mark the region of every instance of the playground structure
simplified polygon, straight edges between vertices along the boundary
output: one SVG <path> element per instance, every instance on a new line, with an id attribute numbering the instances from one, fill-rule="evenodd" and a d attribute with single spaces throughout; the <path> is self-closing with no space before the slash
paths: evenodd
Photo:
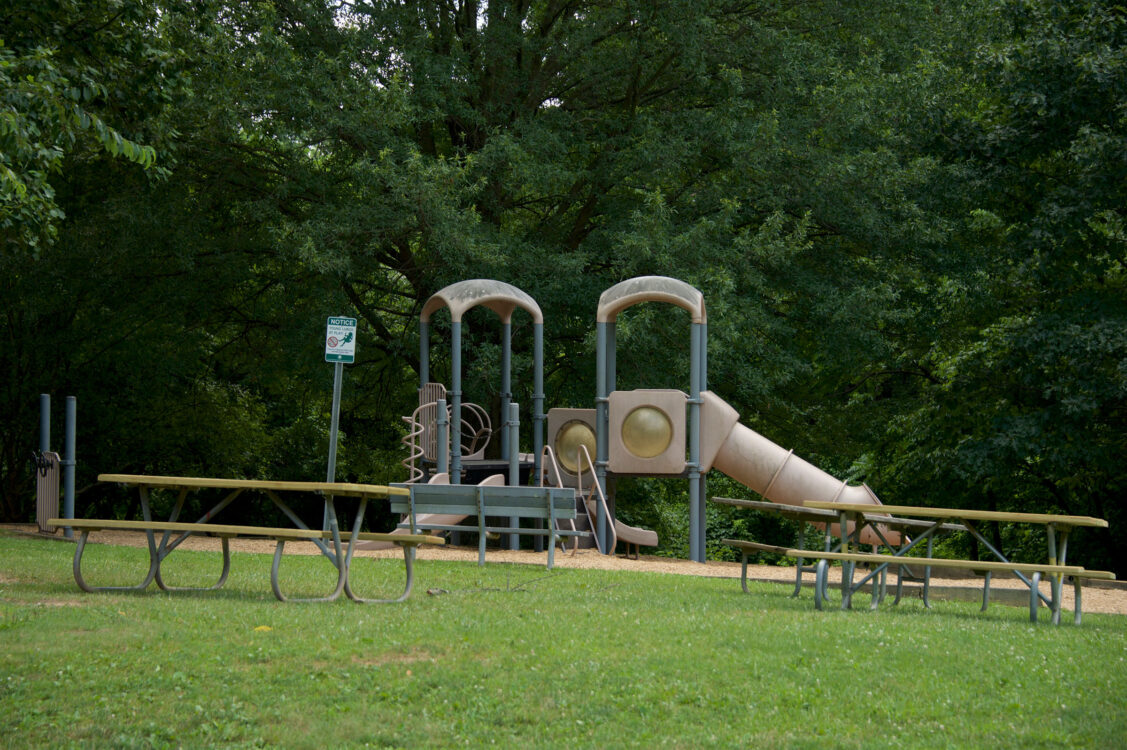
<path id="1" fill-rule="evenodd" d="M 485 486 L 517 486 L 522 468 L 531 469 L 531 478 L 541 486 L 576 487 L 580 511 L 590 517 L 595 544 L 603 554 L 613 554 L 617 541 L 650 546 L 657 545 L 657 533 L 624 525 L 614 517 L 613 487 L 617 476 L 684 476 L 689 483 L 690 559 L 705 561 L 706 475 L 714 467 L 772 502 L 796 505 L 809 501 L 880 505 L 878 497 L 865 485 L 848 485 L 738 422 L 739 413 L 707 388 L 707 316 L 702 293 L 687 283 L 667 277 L 647 276 L 622 281 L 601 293 L 596 314 L 597 381 L 594 408 L 554 408 L 544 414 L 543 369 L 543 315 L 537 303 L 524 292 L 502 281 L 476 279 L 457 282 L 433 294 L 420 314 L 420 369 L 419 406 L 407 420 L 409 486 L 423 482 L 460 485 L 472 469 Z M 616 333 L 618 315 L 646 301 L 670 304 L 688 311 L 691 318 L 689 390 L 659 389 L 617 390 Z M 495 312 L 501 320 L 501 412 L 507 424 L 501 431 L 501 461 L 484 459 L 484 448 L 494 434 L 486 410 L 462 399 L 462 328 L 466 311 L 481 305 Z M 533 335 L 532 455 L 518 453 L 519 418 L 511 396 L 512 318 L 518 309 L 531 316 Z M 430 325 L 433 314 L 448 307 L 451 317 L 450 387 L 430 381 Z M 874 545 L 881 540 L 870 528 L 864 528 L 860 542 Z M 460 517 L 445 517 L 434 524 L 457 524 Z M 884 530 L 886 540 L 897 542 L 897 532 Z M 518 535 L 512 534 L 509 544 L 516 549 Z M 508 468 L 508 477 L 494 472 Z"/>

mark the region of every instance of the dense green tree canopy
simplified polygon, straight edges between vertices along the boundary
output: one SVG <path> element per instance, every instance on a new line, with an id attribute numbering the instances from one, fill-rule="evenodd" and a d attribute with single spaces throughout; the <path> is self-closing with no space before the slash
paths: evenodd
<path id="1" fill-rule="evenodd" d="M 926 313 L 936 335 L 920 339 L 927 365 L 936 377 L 917 410 L 899 409 L 891 433 L 904 441 L 892 445 L 900 486 L 939 486 L 966 503 L 1020 510 L 1035 508 L 1105 517 L 1114 525 L 1124 523 L 1122 457 L 1127 449 L 1127 306 L 1122 265 L 1127 254 L 1123 208 L 1127 203 L 1127 14 L 1100 2 L 1031 2 L 1006 3 L 1000 10 L 1001 34 L 976 50 L 967 67 L 976 107 L 948 114 L 936 152 L 963 170 L 960 191 L 943 209 L 966 216 L 946 244 L 948 257 L 962 259 L 965 267 L 931 277 L 929 291 L 940 302 Z M 1105 536 L 1102 554 L 1122 570 L 1126 559 Z"/>
<path id="2" fill-rule="evenodd" d="M 885 499 L 1083 512 L 1122 519 L 1124 424 L 1124 13 L 1100 2 L 821 2 L 502 0 L 417 2 L 61 0 L 5 10 L 0 55 L 5 331 L 2 452 L 5 516 L 26 516 L 36 393 L 79 394 L 82 467 L 87 482 L 99 469 L 306 478 L 323 473 L 331 370 L 321 361 L 320 332 L 327 314 L 360 317 L 359 361 L 347 371 L 340 473 L 364 481 L 399 481 L 399 416 L 411 410 L 417 376 L 417 313 L 428 296 L 447 283 L 473 277 L 507 280 L 534 296 L 547 316 L 548 406 L 590 406 L 594 395 L 593 318 L 600 291 L 630 276 L 663 273 L 704 291 L 710 318 L 710 387 L 735 405 L 753 427 L 838 474 L 870 482 Z M 618 332 L 620 382 L 630 387 L 687 387 L 687 321 L 648 304 L 624 315 Z M 489 405 L 497 396 L 498 338 L 488 315 L 468 319 L 467 395 Z M 517 316 L 516 399 L 530 404 L 530 332 Z M 1109 547 L 1091 546 L 1102 562 L 1127 567 Z M 435 347 L 433 369 L 442 374 L 445 347 Z M 94 488 L 88 503 L 110 502 Z"/>

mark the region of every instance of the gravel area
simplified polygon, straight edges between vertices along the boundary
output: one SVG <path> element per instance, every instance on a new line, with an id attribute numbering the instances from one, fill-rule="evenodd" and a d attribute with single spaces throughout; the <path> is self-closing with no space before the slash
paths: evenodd
<path id="1" fill-rule="evenodd" d="M 740 563 L 715 561 L 700 563 L 685 560 L 645 555 L 636 560 L 620 556 L 604 556 L 592 550 L 579 550 L 576 554 L 556 552 L 555 565 L 561 568 L 581 568 L 654 572 L 667 574 L 690 575 L 739 579 Z M 1083 589 L 1083 611 L 1127 615 L 1127 582 L 1087 582 Z M 932 575 L 933 598 L 980 599 L 982 579 L 976 576 L 954 573 L 949 575 Z M 1009 575 L 996 575 L 991 583 L 992 602 L 1027 604 L 1028 599 L 1022 582 Z M 418 559 L 477 561 L 477 547 L 427 546 L 419 550 Z M 513 551 L 489 548 L 486 561 L 544 566 L 547 559 L 547 552 Z M 754 565 L 749 567 L 749 579 L 777 582 L 793 586 L 795 571 L 791 566 Z M 142 532 L 106 531 L 91 533 L 90 542 L 144 547 L 146 542 Z M 275 544 L 269 539 L 239 538 L 231 540 L 231 549 L 242 552 L 272 554 Z M 182 545 L 182 549 L 220 550 L 220 541 L 216 538 L 192 536 Z M 288 542 L 286 548 L 287 554 L 317 554 L 317 548 L 311 543 Z M 399 557 L 402 552 L 396 548 L 384 550 L 358 550 L 356 557 Z M 1073 587 L 1067 584 L 1063 587 L 1065 616 L 1071 611 Z M 5 525 L 7 529 L 24 533 L 35 533 L 35 525 Z M 840 569 L 834 566 L 830 571 L 831 580 L 840 580 Z M 857 602 L 866 607 L 869 600 L 868 593 L 861 593 Z M 918 584 L 908 587 L 913 594 L 918 593 Z M 1042 589 L 1048 595 L 1048 582 L 1042 582 Z M 1021 596 L 1006 595 L 1010 591 L 1017 592 Z"/>

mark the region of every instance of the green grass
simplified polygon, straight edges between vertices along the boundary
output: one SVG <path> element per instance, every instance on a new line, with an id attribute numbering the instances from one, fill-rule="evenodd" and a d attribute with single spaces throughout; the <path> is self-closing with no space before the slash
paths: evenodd
<path id="1" fill-rule="evenodd" d="M 229 585 L 217 593 L 84 594 L 71 578 L 72 545 L 0 535 L 0 736 L 5 747 L 258 747 L 425 746 L 878 748 L 883 747 L 1127 747 L 1127 617 L 1086 614 L 1082 626 L 1029 624 L 1027 609 L 995 605 L 983 615 L 973 603 L 939 602 L 928 612 L 918 600 L 876 611 L 814 611 L 809 593 L 792 601 L 789 586 L 761 584 L 744 596 L 736 580 L 649 574 L 420 561 L 414 596 L 400 605 L 282 604 L 269 593 L 269 555 L 235 555 Z M 321 558 L 294 556 L 283 564 L 287 590 L 313 595 L 328 585 L 331 571 Z M 145 561 L 143 550 L 92 547 L 88 580 L 99 583 Z M 366 594 L 398 592 L 402 562 L 359 560 L 356 584 Z M 207 580 L 219 566 L 216 553 L 177 552 L 170 583 Z"/>

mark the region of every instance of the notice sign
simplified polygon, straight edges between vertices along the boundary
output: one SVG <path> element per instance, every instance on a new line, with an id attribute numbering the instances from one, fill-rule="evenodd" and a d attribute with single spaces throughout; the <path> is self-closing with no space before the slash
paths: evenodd
<path id="1" fill-rule="evenodd" d="M 325 362 L 354 363 L 355 357 L 357 322 L 356 318 L 338 317 L 328 317 L 325 342 Z"/>

